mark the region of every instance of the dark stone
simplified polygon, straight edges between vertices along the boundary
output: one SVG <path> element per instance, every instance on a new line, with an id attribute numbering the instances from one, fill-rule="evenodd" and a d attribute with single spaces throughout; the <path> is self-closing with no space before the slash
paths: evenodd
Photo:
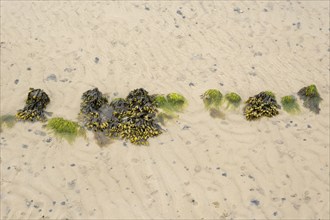
<path id="1" fill-rule="evenodd" d="M 19 79 L 17 79 L 13 82 L 16 84 L 18 84 L 19 83 Z"/>
<path id="2" fill-rule="evenodd" d="M 26 148 L 24 149 L 28 148 L 28 145 L 24 144 L 23 143 L 22 148 Z"/>
<path id="3" fill-rule="evenodd" d="M 258 200 L 254 199 L 255 200 L 251 200 L 251 203 L 254 205 L 259 206 L 260 202 Z"/>
<path id="4" fill-rule="evenodd" d="M 185 126 L 181 129 L 183 130 L 187 130 L 191 127 L 190 126 L 184 125 Z"/>
<path id="5" fill-rule="evenodd" d="M 99 58 L 97 57 L 95 57 L 94 62 L 97 64 L 99 62 Z"/>

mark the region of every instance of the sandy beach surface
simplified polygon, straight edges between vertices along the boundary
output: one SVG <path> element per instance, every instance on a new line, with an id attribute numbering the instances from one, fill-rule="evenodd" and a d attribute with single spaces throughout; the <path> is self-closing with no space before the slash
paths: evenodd
<path id="1" fill-rule="evenodd" d="M 256 1 L 240 2 L 208 1 L 204 2 L 172 1 L 123 1 L 119 2 L 75 1 L 1 1 L 1 114 L 15 114 L 24 104 L 29 88 L 40 88 L 49 94 L 51 102 L 46 109 L 54 115 L 77 121 L 81 96 L 84 91 L 96 87 L 111 97 L 126 97 L 129 91 L 142 87 L 152 94 L 160 93 L 179 92 L 189 100 L 189 106 L 179 118 L 166 124 L 164 134 L 151 140 L 149 146 L 137 146 L 118 140 L 105 147 L 99 147 L 89 132 L 86 139 L 80 138 L 72 145 L 55 137 L 42 127 L 42 123 L 17 123 L 12 129 L 6 128 L 1 134 L 1 219 L 252 219 L 329 219 L 329 1 Z M 242 105 L 238 111 L 224 111 L 225 119 L 213 119 L 204 108 L 200 95 L 207 89 L 217 88 L 223 93 L 238 92 L 244 100 L 264 90 L 273 90 L 279 99 L 285 95 L 296 94 L 299 88 L 315 83 L 322 97 L 321 112 L 317 115 L 304 108 L 299 115 L 290 115 L 281 110 L 277 117 L 247 122 L 242 113 Z"/>

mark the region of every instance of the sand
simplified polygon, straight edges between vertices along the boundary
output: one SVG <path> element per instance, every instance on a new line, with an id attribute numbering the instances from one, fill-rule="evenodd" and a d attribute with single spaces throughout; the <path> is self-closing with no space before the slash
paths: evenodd
<path id="1" fill-rule="evenodd" d="M 111 2 L 83 1 L 29 1 L 19 2 L 1 1 L 1 114 L 15 114 L 16 110 L 22 108 L 29 88 L 41 88 L 49 94 L 51 102 L 47 108 L 54 115 L 77 121 L 81 96 L 84 91 L 97 87 L 111 98 L 124 97 L 133 89 L 142 87 L 153 93 L 181 92 L 189 101 L 189 106 L 177 120 L 167 123 L 164 134 L 151 140 L 148 147 L 116 141 L 105 147 L 99 147 L 89 132 L 86 140 L 80 138 L 72 145 L 55 137 L 42 127 L 42 123 L 17 123 L 13 129 L 5 129 L 1 134 L 1 219 L 251 219 L 329 219 L 329 9 L 328 1 L 239 2 L 131 1 Z M 224 92 L 238 92 L 244 100 L 264 90 L 273 90 L 279 98 L 285 95 L 296 94 L 299 89 L 312 83 L 316 84 L 323 99 L 319 116 L 303 108 L 299 115 L 292 116 L 283 111 L 277 117 L 250 122 L 243 119 L 242 108 L 235 112 L 224 111 L 225 119 L 213 119 L 204 108 L 200 95 L 207 89 L 216 88 Z"/>

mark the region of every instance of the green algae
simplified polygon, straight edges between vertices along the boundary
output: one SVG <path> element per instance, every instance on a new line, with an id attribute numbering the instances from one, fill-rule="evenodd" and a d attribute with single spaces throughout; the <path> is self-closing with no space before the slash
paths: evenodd
<path id="1" fill-rule="evenodd" d="M 297 104 L 297 100 L 294 95 L 289 95 L 281 98 L 281 102 L 283 109 L 284 110 L 289 113 L 291 114 L 295 114 L 300 112 L 300 108 L 298 102 Z"/>
<path id="2" fill-rule="evenodd" d="M 218 109 L 220 108 L 223 95 L 222 94 L 219 90 L 215 89 L 210 89 L 205 92 L 204 93 L 201 97 L 203 101 L 205 108 L 209 110 L 209 109 L 213 108 Z"/>
<path id="3" fill-rule="evenodd" d="M 56 118 L 51 118 L 48 122 L 46 126 L 49 129 L 53 131 L 55 135 L 61 138 L 63 138 L 67 140 L 70 143 L 74 142 L 75 139 L 79 136 L 85 136 L 85 130 L 76 122 L 75 122 L 61 118 L 62 117 L 54 117 Z"/>
<path id="4" fill-rule="evenodd" d="M 165 96 L 163 95 L 156 95 L 154 101 L 158 109 L 159 108 L 161 109 L 165 112 L 169 114 L 172 114 L 176 112 L 181 112 L 188 106 L 188 102 L 184 96 L 178 93 L 170 93 Z"/>
<path id="5" fill-rule="evenodd" d="M 1 115 L 0 118 L 0 132 L 2 132 L 2 128 L 5 126 L 9 128 L 11 128 L 15 125 L 16 121 L 16 119 L 15 115 L 5 114 L 7 115 Z"/>
<path id="6" fill-rule="evenodd" d="M 240 104 L 242 100 L 240 96 L 236 93 L 232 92 L 231 93 L 227 93 L 225 96 L 225 101 L 227 104 L 226 108 L 229 109 L 236 109 Z"/>

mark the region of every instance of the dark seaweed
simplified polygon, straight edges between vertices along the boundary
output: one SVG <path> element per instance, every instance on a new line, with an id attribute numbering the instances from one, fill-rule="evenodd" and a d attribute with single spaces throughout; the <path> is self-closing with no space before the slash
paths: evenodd
<path id="1" fill-rule="evenodd" d="M 104 99 L 102 93 L 97 90 L 90 90 L 84 93 L 82 98 L 83 100 L 81 112 L 83 116 L 85 125 L 88 129 L 92 129 L 93 131 L 98 132 L 98 137 L 102 132 L 105 136 L 122 138 L 130 141 L 135 144 L 148 144 L 148 138 L 159 135 L 161 133 L 161 129 L 156 118 L 157 109 L 154 103 L 154 96 L 150 96 L 146 90 L 141 88 L 131 91 L 125 99 L 121 99 L 121 98 L 113 100 L 109 105 Z"/>
<path id="2" fill-rule="evenodd" d="M 322 100 L 315 85 L 309 85 L 311 86 L 304 87 L 298 91 L 298 95 L 303 101 L 303 106 L 313 112 L 319 115 L 320 109 L 319 105 Z"/>
<path id="3" fill-rule="evenodd" d="M 247 120 L 255 120 L 263 116 L 270 117 L 271 117 L 275 116 L 279 114 L 278 109 L 281 109 L 280 105 L 278 105 L 274 95 L 273 93 L 265 91 L 267 92 L 262 92 L 258 94 L 253 97 L 251 97 L 246 101 L 246 105 L 244 109 L 244 114 Z"/>
<path id="4" fill-rule="evenodd" d="M 19 110 L 18 111 L 16 115 L 17 119 L 21 120 L 32 121 L 45 121 L 46 119 L 45 112 L 44 110 L 48 104 L 49 104 L 50 100 L 48 96 L 43 90 L 30 88 L 26 102 L 26 104 L 24 108 Z"/>

